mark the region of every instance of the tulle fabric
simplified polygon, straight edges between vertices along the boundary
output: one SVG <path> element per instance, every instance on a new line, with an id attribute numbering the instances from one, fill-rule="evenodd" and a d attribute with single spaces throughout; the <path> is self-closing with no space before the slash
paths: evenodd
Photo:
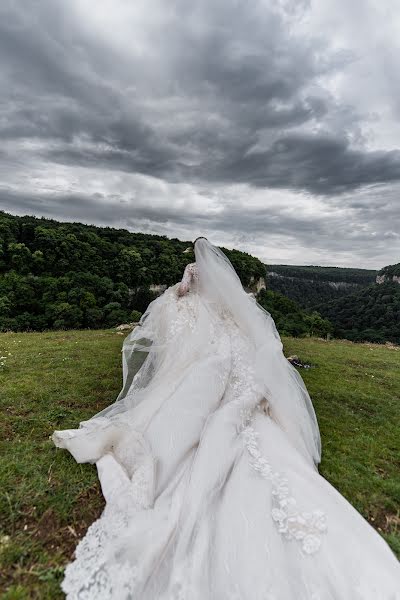
<path id="1" fill-rule="evenodd" d="M 217 324 L 227 316 L 232 319 L 248 342 L 246 349 L 246 360 L 254 369 L 260 396 L 268 399 L 272 416 L 300 452 L 315 466 L 321 461 L 321 444 L 319 428 L 311 400 L 303 381 L 297 371 L 284 357 L 281 340 L 271 315 L 244 291 L 239 278 L 228 258 L 205 238 L 200 238 L 195 245 L 196 264 L 198 277 L 193 280 L 190 295 L 184 300 L 177 297 L 178 284 L 167 289 L 163 295 L 152 302 L 143 316 L 138 327 L 126 338 L 123 347 L 123 387 L 115 402 L 88 421 L 80 424 L 81 428 L 97 428 L 101 418 L 110 433 L 116 422 L 121 422 L 124 413 L 133 409 L 146 399 L 145 414 L 151 415 L 149 403 L 153 404 L 155 409 L 167 391 L 171 392 L 183 373 L 186 365 L 205 353 L 215 351 L 209 343 Z M 134 418 L 137 423 L 140 410 L 136 410 Z M 97 454 L 89 460 L 95 463 Z M 183 283 L 189 285 L 184 276 Z M 186 343 L 190 335 L 190 346 Z"/>
<path id="2" fill-rule="evenodd" d="M 399 600 L 400 567 L 386 542 L 329 483 L 318 474 L 316 467 L 318 441 L 301 380 L 289 376 L 272 320 L 264 318 L 263 340 L 252 318 L 242 312 L 246 299 L 238 298 L 235 310 L 230 310 L 224 298 L 200 290 L 205 280 L 201 257 L 195 255 L 200 277 L 185 296 L 179 298 L 174 285 L 150 305 L 138 328 L 128 335 L 123 346 L 123 387 L 115 403 L 76 429 L 53 432 L 55 445 L 68 449 L 79 462 L 95 462 L 106 503 L 102 517 L 93 524 L 77 547 L 74 560 L 66 567 L 62 588 L 70 600 Z M 273 349 L 262 355 L 268 377 L 269 410 L 265 409 L 265 386 L 257 358 L 266 341 Z M 288 403 L 293 393 L 294 413 L 287 407 L 276 417 L 281 396 Z M 293 414 L 301 414 L 307 421 L 296 424 Z"/>
<path id="3" fill-rule="evenodd" d="M 242 333 L 250 342 L 248 351 L 252 354 L 247 358 L 255 370 L 255 376 L 264 396 L 268 399 L 274 419 L 285 431 L 290 440 L 305 457 L 316 465 L 321 461 L 321 440 L 316 416 L 310 397 L 302 380 L 295 368 L 286 359 L 282 351 L 282 343 L 274 322 L 269 312 L 256 302 L 255 298 L 244 291 L 239 278 L 229 260 L 223 252 L 204 238 L 200 238 L 195 245 L 196 264 L 199 274 L 200 294 L 215 307 L 223 308 L 230 314 Z"/>

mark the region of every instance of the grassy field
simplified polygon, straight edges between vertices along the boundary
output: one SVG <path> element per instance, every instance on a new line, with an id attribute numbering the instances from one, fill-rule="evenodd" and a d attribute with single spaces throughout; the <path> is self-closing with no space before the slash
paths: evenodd
<path id="1" fill-rule="evenodd" d="M 0 587 L 2 600 L 36 598 L 41 600 L 62 598 L 59 587 L 63 566 L 71 557 L 77 542 L 92 521 L 100 514 L 103 504 L 97 481 L 96 468 L 90 465 L 78 465 L 66 451 L 57 450 L 48 438 L 54 429 L 71 428 L 114 401 L 122 385 L 121 352 L 123 336 L 112 330 L 0 334 L 0 395 L 1 417 L 0 488 Z M 311 394 L 319 420 L 323 444 L 323 460 L 320 471 L 370 522 L 385 538 L 396 552 L 400 555 L 400 435 L 400 348 L 336 341 L 284 338 L 285 355 L 296 354 L 315 368 L 300 371 Z"/>

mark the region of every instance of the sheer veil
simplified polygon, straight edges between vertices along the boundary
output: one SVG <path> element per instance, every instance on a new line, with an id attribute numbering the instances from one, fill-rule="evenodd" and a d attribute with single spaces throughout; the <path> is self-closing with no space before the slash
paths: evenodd
<path id="1" fill-rule="evenodd" d="M 319 428 L 312 402 L 301 376 L 285 357 L 282 350 L 283 346 L 272 316 L 256 300 L 243 289 L 241 282 L 231 263 L 224 253 L 204 238 L 199 238 L 195 244 L 195 256 L 199 274 L 200 294 L 217 307 L 227 310 L 243 333 L 251 339 L 254 350 L 253 362 L 257 379 L 270 405 L 273 418 L 287 434 L 293 444 L 309 459 L 316 465 L 321 461 L 321 444 Z"/>
<path id="2" fill-rule="evenodd" d="M 313 406 L 301 377 L 285 357 L 281 340 L 271 316 L 246 291 L 228 258 L 207 240 L 200 238 L 194 244 L 196 263 L 185 270 L 183 281 L 169 287 L 149 305 L 138 326 L 125 337 L 122 347 L 123 387 L 116 401 L 76 429 L 53 432 L 55 445 L 69 450 L 78 462 L 95 462 L 105 503 L 101 517 L 93 522 L 76 548 L 74 561 L 66 565 L 62 588 L 69 600 L 126 600 L 135 598 L 145 600 L 226 600 L 231 599 L 278 600 L 400 600 L 396 592 L 399 572 L 397 559 L 384 540 L 336 489 L 318 474 L 317 467 L 320 457 L 320 435 Z M 65 461 L 58 463 L 58 473 L 69 472 Z M 269 415 L 262 410 L 264 397 L 270 402 Z"/>
<path id="3" fill-rule="evenodd" d="M 81 422 L 78 429 L 54 432 L 52 438 L 56 445 L 69 449 L 78 462 L 96 462 L 107 447 L 125 430 L 130 434 L 144 431 L 152 418 L 201 356 L 212 355 L 216 351 L 210 342 L 216 322 L 223 327 L 224 313 L 232 318 L 242 334 L 249 338 L 252 355 L 250 359 L 262 395 L 269 401 L 271 416 L 286 433 L 293 445 L 313 464 L 318 465 L 321 455 L 320 433 L 312 402 L 302 379 L 283 354 L 281 340 L 271 316 L 243 289 L 240 279 L 226 255 L 205 238 L 198 238 L 194 246 L 198 277 L 196 288 L 182 303 L 177 297 L 178 282 L 149 304 L 138 326 L 126 336 L 122 348 L 123 386 L 115 402 L 88 420 Z M 177 328 L 175 323 L 182 322 L 182 309 L 196 316 L 187 327 Z"/>

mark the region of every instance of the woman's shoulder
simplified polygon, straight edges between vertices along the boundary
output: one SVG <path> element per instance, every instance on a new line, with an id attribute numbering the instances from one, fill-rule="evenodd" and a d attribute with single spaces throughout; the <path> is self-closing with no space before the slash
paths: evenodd
<path id="1" fill-rule="evenodd" d="M 196 278 L 198 275 L 197 263 L 195 262 L 191 263 L 190 262 L 188 266 L 190 271 Z"/>
<path id="2" fill-rule="evenodd" d="M 192 262 L 192 263 L 187 264 L 185 268 L 185 272 L 189 272 L 191 274 L 197 274 L 197 266 L 196 262 Z"/>

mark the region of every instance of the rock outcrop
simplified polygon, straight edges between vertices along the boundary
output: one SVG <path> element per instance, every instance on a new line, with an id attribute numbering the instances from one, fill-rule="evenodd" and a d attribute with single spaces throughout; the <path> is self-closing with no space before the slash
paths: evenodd
<path id="1" fill-rule="evenodd" d="M 381 284 L 390 281 L 400 284 L 400 276 L 396 275 L 391 275 L 384 273 L 385 274 L 377 275 L 376 280 L 376 284 Z"/>

